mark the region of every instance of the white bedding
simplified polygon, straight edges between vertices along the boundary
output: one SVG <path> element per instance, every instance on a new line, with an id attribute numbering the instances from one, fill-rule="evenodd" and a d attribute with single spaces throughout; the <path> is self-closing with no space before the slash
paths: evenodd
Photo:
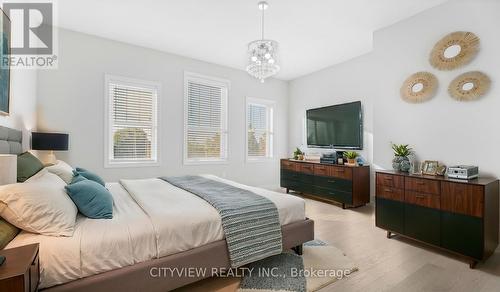
<path id="1" fill-rule="evenodd" d="M 124 180 L 120 183 L 112 183 L 107 185 L 114 198 L 113 219 L 90 219 L 82 216 L 78 216 L 73 237 L 54 237 L 35 234 L 23 231 L 5 248 L 11 248 L 36 242 L 40 242 L 40 265 L 41 277 L 40 288 L 44 288 L 144 261 L 177 253 L 223 239 L 223 234 L 220 217 L 215 209 L 202 199 L 190 193 L 175 187 L 159 179 L 146 179 L 142 180 Z M 250 190 L 273 201 L 278 209 L 281 224 L 284 225 L 305 219 L 305 204 L 303 199 L 258 188 L 243 185 L 213 176 L 206 176 L 212 179 L 218 180 L 238 187 Z"/>

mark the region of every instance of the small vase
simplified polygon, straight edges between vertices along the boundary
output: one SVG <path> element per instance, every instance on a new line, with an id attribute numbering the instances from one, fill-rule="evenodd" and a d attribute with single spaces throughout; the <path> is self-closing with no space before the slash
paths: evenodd
<path id="1" fill-rule="evenodd" d="M 402 157 L 400 156 L 395 156 L 392 161 L 392 168 L 396 171 L 400 171 L 400 164 L 402 160 Z"/>
<path id="2" fill-rule="evenodd" d="M 353 165 L 357 164 L 356 163 L 356 159 L 348 159 L 348 164 Z"/>
<path id="3" fill-rule="evenodd" d="M 395 171 L 407 172 L 409 171 L 411 166 L 410 161 L 408 157 L 396 156 L 395 156 L 392 161 L 392 166 Z"/>
<path id="4" fill-rule="evenodd" d="M 402 161 L 400 163 L 400 171 L 405 172 L 409 172 L 410 168 L 411 168 L 411 164 L 408 157 L 404 157 Z"/>

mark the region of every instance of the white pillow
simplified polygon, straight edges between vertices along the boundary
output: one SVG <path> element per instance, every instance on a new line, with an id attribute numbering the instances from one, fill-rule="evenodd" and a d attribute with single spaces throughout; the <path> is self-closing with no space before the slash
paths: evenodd
<path id="1" fill-rule="evenodd" d="M 56 164 L 45 168 L 50 172 L 53 173 L 59 176 L 66 184 L 70 184 L 72 180 L 73 176 L 73 168 L 65 162 L 63 161 L 58 160 Z"/>
<path id="2" fill-rule="evenodd" d="M 34 233 L 55 236 L 72 236 L 74 231 L 74 226 L 76 221 L 77 209 L 73 202 L 66 193 L 65 188 L 66 184 L 57 175 L 47 172 L 29 182 L 0 186 L 0 216 L 12 224 L 21 229 Z"/>

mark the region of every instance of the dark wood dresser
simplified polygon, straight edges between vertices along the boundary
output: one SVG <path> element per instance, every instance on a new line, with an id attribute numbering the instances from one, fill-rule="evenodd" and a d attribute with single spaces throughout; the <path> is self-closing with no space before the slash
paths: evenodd
<path id="1" fill-rule="evenodd" d="M 319 199 L 341 203 L 343 208 L 350 206 L 358 207 L 369 203 L 370 199 L 370 170 L 369 166 L 351 166 L 327 164 L 316 162 L 281 159 L 281 187 L 286 188 L 287 192 L 290 190 L 298 191 Z"/>
<path id="2" fill-rule="evenodd" d="M 499 180 L 492 178 L 483 178 L 468 180 L 449 179 L 445 177 L 406 174 L 389 171 L 376 171 L 376 226 L 386 230 L 390 239 L 391 233 L 397 234 L 429 244 L 465 257 L 469 260 L 471 269 L 475 266 L 477 262 L 486 260 L 494 251 L 498 244 L 499 224 Z"/>

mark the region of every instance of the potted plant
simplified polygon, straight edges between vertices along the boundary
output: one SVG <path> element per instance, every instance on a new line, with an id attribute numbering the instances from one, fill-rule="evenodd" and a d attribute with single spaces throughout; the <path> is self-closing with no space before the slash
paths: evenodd
<path id="1" fill-rule="evenodd" d="M 304 153 L 297 147 L 295 151 L 293 153 L 293 159 L 298 160 L 303 160 L 303 157 Z"/>
<path id="2" fill-rule="evenodd" d="M 392 144 L 392 148 L 394 152 L 395 157 L 392 161 L 392 166 L 395 171 L 409 172 L 410 168 L 410 161 L 409 156 L 414 153 L 413 152 L 411 146 L 410 148 L 408 144 Z"/>
<path id="3" fill-rule="evenodd" d="M 348 160 L 348 164 L 351 165 L 355 165 L 356 163 L 356 158 L 358 157 L 358 153 L 354 151 L 346 151 L 343 156 Z"/>

